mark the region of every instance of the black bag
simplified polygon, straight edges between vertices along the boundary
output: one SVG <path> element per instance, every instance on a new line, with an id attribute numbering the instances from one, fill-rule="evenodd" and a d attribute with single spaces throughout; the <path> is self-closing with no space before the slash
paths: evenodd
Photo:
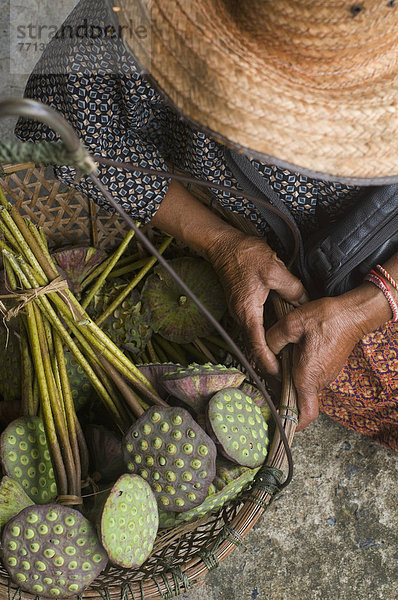
<path id="1" fill-rule="evenodd" d="M 244 155 L 226 149 L 225 154 L 228 166 L 243 190 L 258 197 L 260 201 L 255 205 L 278 237 L 286 252 L 291 253 L 295 239 L 299 239 L 299 248 L 296 264 L 299 276 L 312 298 L 339 295 L 359 285 L 367 273 L 378 264 L 381 264 L 398 251 L 398 184 L 364 188 L 360 194 L 354 207 L 339 222 L 323 229 L 308 239 L 304 244 L 297 226 L 291 214 L 276 193 Z M 268 208 L 270 204 L 274 207 L 272 214 Z M 280 212 L 280 217 L 275 212 L 275 208 Z"/>

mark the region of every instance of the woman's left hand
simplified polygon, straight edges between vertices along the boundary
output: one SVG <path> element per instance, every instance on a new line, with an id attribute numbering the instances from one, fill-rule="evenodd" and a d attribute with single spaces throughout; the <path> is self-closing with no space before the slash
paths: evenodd
<path id="1" fill-rule="evenodd" d="M 375 289 L 367 284 L 353 291 L 338 297 L 320 299 L 297 307 L 271 327 L 266 334 L 267 345 L 277 355 L 287 343 L 294 343 L 292 375 L 297 392 L 300 415 L 297 431 L 300 431 L 317 418 L 319 411 L 318 394 L 336 378 L 357 342 L 366 334 L 375 329 L 386 320 L 383 309 L 377 318 L 374 308 L 377 312 L 378 301 L 386 303 L 383 297 L 375 300 Z M 369 302 L 373 296 L 373 305 Z M 385 310 L 385 305 L 379 305 Z"/>

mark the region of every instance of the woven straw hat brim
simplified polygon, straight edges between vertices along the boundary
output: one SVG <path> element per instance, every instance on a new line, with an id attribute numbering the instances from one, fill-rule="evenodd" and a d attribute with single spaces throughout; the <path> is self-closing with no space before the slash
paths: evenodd
<path id="1" fill-rule="evenodd" d="M 119 22 L 124 26 L 125 40 L 143 69 L 149 73 L 158 87 L 179 111 L 199 127 L 224 142 L 244 150 L 251 155 L 329 178 L 361 183 L 398 182 L 398 6 L 391 0 L 366 0 L 356 5 L 346 0 L 238 0 L 120 0 Z"/>

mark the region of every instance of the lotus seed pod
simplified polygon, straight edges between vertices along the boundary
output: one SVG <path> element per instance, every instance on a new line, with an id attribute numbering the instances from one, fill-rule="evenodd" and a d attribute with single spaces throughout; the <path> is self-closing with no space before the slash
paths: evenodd
<path id="1" fill-rule="evenodd" d="M 100 264 L 106 259 L 106 253 L 99 249 L 91 247 L 74 247 L 55 251 L 52 255 L 56 263 L 58 272 L 65 278 L 68 283 L 69 287 L 73 293 L 79 296 L 81 289 L 81 284 L 88 275 Z"/>
<path id="2" fill-rule="evenodd" d="M 137 568 L 143 564 L 152 551 L 158 528 L 158 509 L 156 499 L 148 483 L 137 475 L 124 474 L 115 483 L 106 501 L 102 512 L 100 528 L 101 534 L 101 540 L 111 562 L 125 568 Z"/>
<path id="3" fill-rule="evenodd" d="M 147 304 L 141 300 L 139 292 L 134 288 L 123 301 L 102 324 L 101 328 L 112 340 L 118 347 L 125 348 L 134 354 L 139 355 L 145 348 L 152 335 L 151 318 L 150 310 Z M 94 301 L 87 311 L 94 320 L 101 315 L 123 290 L 127 285 L 125 281 L 120 279 L 116 279 L 106 283 L 99 293 L 95 296 Z"/>
<path id="4" fill-rule="evenodd" d="M 168 511 L 161 511 L 159 514 L 159 529 L 174 527 L 182 523 L 198 519 L 209 513 L 217 512 L 221 508 L 237 497 L 242 491 L 246 489 L 253 480 L 260 467 L 253 469 L 244 468 L 244 470 L 239 476 L 226 485 L 220 490 L 215 489 L 213 493 L 208 495 L 202 504 L 187 511 L 182 513 L 174 514 Z"/>
<path id="5" fill-rule="evenodd" d="M 85 431 L 87 444 L 89 448 L 93 471 L 92 478 L 96 481 L 114 481 L 125 472 L 125 466 L 123 457 L 122 444 L 121 439 L 113 432 L 100 425 L 89 425 Z"/>
<path id="6" fill-rule="evenodd" d="M 37 504 L 43 504 L 53 501 L 57 496 L 57 488 L 43 423 L 40 417 L 21 417 L 10 424 L 3 432 L 0 439 L 0 456 L 4 471 L 9 477 L 17 481 L 29 497 Z"/>
<path id="7" fill-rule="evenodd" d="M 186 343 L 194 341 L 198 337 L 206 336 L 213 331 L 213 327 L 197 306 L 183 291 L 164 267 L 158 266 L 152 275 L 147 278 L 141 296 L 147 303 L 151 310 L 152 318 L 152 328 L 166 339 L 178 343 Z M 209 263 L 200 258 L 183 257 L 171 260 L 169 263 L 181 278 L 216 319 L 220 320 L 226 310 L 226 302 L 222 287 L 215 272 Z"/>
<path id="8" fill-rule="evenodd" d="M 87 405 L 88 401 L 94 397 L 96 393 L 87 375 L 75 357 L 68 349 L 64 349 L 64 354 L 68 378 L 75 409 L 77 412 Z"/>
<path id="9" fill-rule="evenodd" d="M 105 567 L 107 562 L 107 556 L 98 539 L 94 526 L 76 510 L 53 503 L 45 505 L 27 507 L 15 517 L 5 526 L 2 538 L 2 561 L 12 580 L 23 590 L 38 596 L 53 598 L 75 597 L 88 587 Z"/>
<path id="10" fill-rule="evenodd" d="M 27 496 L 20 484 L 7 476 L 4 476 L 0 483 L 0 529 L 2 529 L 6 523 L 10 520 L 25 508 L 35 503 Z"/>
<path id="11" fill-rule="evenodd" d="M 182 365 L 171 363 L 148 363 L 146 364 L 141 364 L 137 365 L 137 366 L 141 372 L 148 380 L 163 399 L 167 397 L 168 393 L 163 386 L 162 382 L 162 378 L 164 374 L 169 372 L 174 371 Z"/>
<path id="12" fill-rule="evenodd" d="M 208 363 L 201 365 L 195 363 L 185 367 L 179 367 L 173 371 L 165 373 L 161 379 L 163 386 L 168 392 L 168 393 L 182 401 L 198 412 L 202 412 L 212 396 L 218 391 L 228 387 L 239 387 L 245 378 L 244 374 L 234 367 L 228 368 L 223 365 L 215 365 Z"/>
<path id="13" fill-rule="evenodd" d="M 272 416 L 271 410 L 266 400 L 260 391 L 254 386 L 246 382 L 244 382 L 240 387 L 241 391 L 251 397 L 255 404 L 260 407 L 264 419 L 268 422 Z"/>
<path id="14" fill-rule="evenodd" d="M 128 431 L 125 437 L 123 447 L 125 462 L 129 471 L 143 477 L 150 485 L 156 497 L 160 509 L 165 509 L 177 512 L 184 511 L 200 504 L 204 499 L 215 473 L 216 448 L 214 443 L 185 409 L 178 407 L 165 408 L 156 406 L 150 408 Z"/>
<path id="15" fill-rule="evenodd" d="M 11 328 L 8 332 L 0 319 L 0 394 L 5 402 L 20 401 L 21 393 L 21 356 L 19 340 L 16 335 L 15 331 Z"/>
<path id="16" fill-rule="evenodd" d="M 234 388 L 228 388 L 216 393 L 209 402 L 207 410 L 207 416 L 209 429 L 216 442 L 221 453 L 230 460 L 238 464 L 252 468 L 259 466 L 263 463 L 266 457 L 269 440 L 268 435 L 268 427 L 259 407 L 253 401 L 250 397 L 238 389 Z"/>

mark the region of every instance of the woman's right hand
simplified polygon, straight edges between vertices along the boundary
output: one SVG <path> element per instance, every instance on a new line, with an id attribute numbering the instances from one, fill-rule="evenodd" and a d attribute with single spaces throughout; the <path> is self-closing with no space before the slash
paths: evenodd
<path id="1" fill-rule="evenodd" d="M 215 237 L 213 243 L 207 250 L 207 257 L 215 269 L 224 287 L 230 312 L 237 321 L 244 332 L 246 345 L 250 356 L 260 370 L 275 375 L 279 373 L 279 364 L 277 358 L 267 345 L 263 318 L 264 304 L 271 289 L 278 292 L 282 298 L 297 306 L 308 300 L 305 290 L 300 280 L 290 273 L 284 264 L 266 242 L 258 238 L 246 235 L 235 229 L 231 228 L 223 231 Z"/>

